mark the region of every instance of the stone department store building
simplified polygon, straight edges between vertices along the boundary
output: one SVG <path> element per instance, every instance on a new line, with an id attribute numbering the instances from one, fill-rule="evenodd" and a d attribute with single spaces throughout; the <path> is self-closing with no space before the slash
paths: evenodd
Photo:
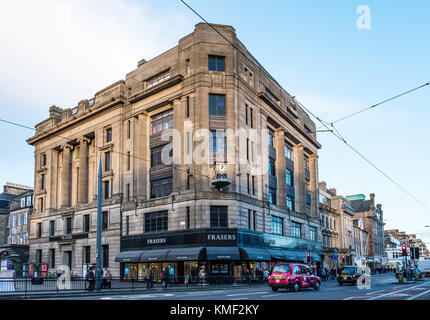
<path id="1" fill-rule="evenodd" d="M 185 274 L 239 277 L 247 268 L 251 271 L 270 269 L 273 263 L 281 261 L 303 261 L 310 252 L 314 263 L 321 263 L 322 243 L 318 203 L 318 150 L 321 146 L 316 139 L 314 123 L 286 91 L 270 76 L 237 38 L 233 27 L 215 24 L 215 28 L 247 55 L 247 59 L 209 26 L 199 22 L 192 33 L 179 40 L 178 45 L 149 61 L 141 60 L 137 68 L 121 80 L 96 93 L 93 99 L 83 100 L 74 108 L 51 107 L 49 118 L 36 125 L 36 135 L 27 140 L 35 149 L 35 211 L 31 218 L 30 259 L 48 263 L 51 273 L 61 264 L 69 265 L 74 273 L 82 275 L 89 264 L 95 263 L 97 178 L 98 164 L 101 156 L 103 171 L 103 266 L 109 267 L 115 277 L 142 279 L 149 265 L 157 277 L 163 267 L 170 266 L 170 272 L 180 278 Z M 192 158 L 193 154 L 203 155 L 207 162 L 201 163 Z M 173 165 L 161 161 L 166 154 L 173 157 Z M 234 136 L 219 133 L 240 129 L 240 133 Z M 174 132 L 181 133 L 170 138 L 165 138 Z"/>

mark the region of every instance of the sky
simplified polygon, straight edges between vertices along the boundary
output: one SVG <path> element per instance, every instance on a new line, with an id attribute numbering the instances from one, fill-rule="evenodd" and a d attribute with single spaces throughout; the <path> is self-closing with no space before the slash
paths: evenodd
<path id="1" fill-rule="evenodd" d="M 425 0 L 404 2 L 384 0 L 372 1 L 339 0 L 325 1 L 260 1 L 246 0 L 226 1 L 187 0 L 189 4 L 209 22 L 232 25 L 240 39 L 248 49 L 285 89 L 320 118 L 330 122 L 430 81 L 430 2 Z M 139 0 L 10 1 L 0 0 L 0 118 L 32 127 L 49 116 L 49 106 L 75 107 L 80 100 L 93 97 L 94 93 L 120 79 L 135 68 L 142 58 L 148 60 L 176 45 L 179 39 L 192 32 L 199 19 L 178 0 Z M 428 121 L 430 114 L 430 85 L 412 93 L 338 123 L 336 127 L 345 140 L 430 209 L 430 165 L 430 131 Z M 330 133 L 320 132 L 317 137 L 323 148 L 319 151 L 319 178 L 342 195 L 376 193 L 376 202 L 382 204 L 386 229 L 401 229 L 430 241 L 430 212 L 362 159 Z M 34 185 L 34 150 L 25 140 L 33 135 L 33 131 L 0 122 L 0 186 L 7 181 L 28 185 Z M 361 6 L 367 6 L 365 12 L 358 10 Z"/>

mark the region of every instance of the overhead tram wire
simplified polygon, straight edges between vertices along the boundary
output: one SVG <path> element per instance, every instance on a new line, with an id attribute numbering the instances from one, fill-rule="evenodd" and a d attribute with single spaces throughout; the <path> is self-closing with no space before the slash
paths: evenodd
<path id="1" fill-rule="evenodd" d="M 7 120 L 0 118 L 0 122 L 3 122 L 12 125 L 27 129 L 34 131 L 36 131 L 36 133 L 41 133 L 45 134 L 49 132 L 41 130 L 38 130 L 32 127 L 15 122 Z M 191 171 L 192 170 L 188 171 L 188 169 L 182 169 L 180 168 L 176 165 L 174 165 L 174 169 L 177 170 L 182 171 L 189 174 L 197 175 L 211 179 L 210 178 L 209 176 Z M 138 157 L 133 154 L 130 154 L 130 157 L 139 160 L 145 161 L 149 163 L 150 163 L 150 160 Z M 111 150 L 112 153 L 116 153 L 120 155 L 128 157 L 128 154 L 119 151 Z M 69 141 L 72 139 L 69 137 L 65 137 L 57 134 L 53 134 L 54 137 L 58 137 Z M 100 149 L 100 146 L 95 145 L 96 149 Z"/>
<path id="2" fill-rule="evenodd" d="M 335 131 L 339 134 L 337 134 L 332 131 L 333 135 L 337 137 L 339 140 L 343 142 L 352 150 L 364 160 L 368 163 L 383 175 L 390 181 L 408 195 L 412 198 L 424 208 L 428 211 L 430 211 L 430 209 L 422 202 L 416 197 L 409 192 L 403 187 L 374 164 L 361 153 L 351 145 L 342 137 L 338 131 L 338 130 Z M 328 126 L 311 112 L 302 104 L 296 99 L 295 100 L 304 110 L 308 112 L 320 122 L 323 126 L 329 130 L 330 130 Z"/>
<path id="3" fill-rule="evenodd" d="M 430 211 L 430 209 L 416 197 L 409 192 L 369 160 L 361 153 L 349 144 L 340 134 L 338 130 L 334 128 L 333 124 L 340 121 L 353 116 L 354 115 L 375 107 L 382 104 L 419 89 L 430 84 L 430 83 L 427 83 L 415 88 L 383 101 L 379 103 L 367 108 L 348 116 L 346 116 L 333 122 L 329 123 L 323 120 L 314 114 L 307 108 L 303 105 L 296 99 L 287 92 L 288 95 L 295 101 L 305 110 L 321 123 L 322 125 L 336 137 L 343 142 L 352 150 L 373 167 L 382 174 L 390 181 L 413 199 L 427 210 Z M 242 52 L 239 48 L 229 40 L 189 5 L 183 0 L 179 0 L 208 25 L 231 45 L 240 53 L 247 59 L 252 62 L 251 58 L 246 54 Z M 260 64 L 256 61 L 259 69 L 264 72 L 268 74 Z M 329 124 L 334 130 L 331 130 L 325 123 Z M 269 73 L 269 75 L 275 82 L 277 81 L 272 78 Z"/>
<path id="4" fill-rule="evenodd" d="M 342 117 L 334 121 L 329 123 L 327 122 L 329 125 L 333 126 L 333 124 L 334 124 L 352 117 L 368 110 L 372 109 L 385 103 L 393 100 L 407 94 L 422 88 L 426 86 L 430 85 L 430 82 L 424 84 L 404 92 L 392 97 L 373 105 L 369 107 L 367 107 L 358 111 Z"/>

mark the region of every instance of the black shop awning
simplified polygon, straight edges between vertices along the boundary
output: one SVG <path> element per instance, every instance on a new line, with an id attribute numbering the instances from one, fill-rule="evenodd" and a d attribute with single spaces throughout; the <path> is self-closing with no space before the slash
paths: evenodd
<path id="1" fill-rule="evenodd" d="M 273 259 L 280 260 L 286 260 L 286 258 L 284 252 L 281 250 L 271 249 L 269 249 L 267 250 L 270 255 Z"/>
<path id="2" fill-rule="evenodd" d="M 237 247 L 206 247 L 207 256 L 207 260 L 240 260 L 240 255 L 239 248 Z"/>
<path id="3" fill-rule="evenodd" d="M 140 261 L 140 257 L 143 252 L 142 250 L 137 250 L 139 251 L 124 251 L 119 253 L 115 258 L 115 262 L 138 262 Z"/>
<path id="4" fill-rule="evenodd" d="M 145 250 L 140 257 L 140 262 L 163 262 L 168 261 L 167 258 L 168 252 L 169 254 L 170 249 L 156 249 L 152 250 Z"/>
<path id="5" fill-rule="evenodd" d="M 201 247 L 196 247 L 192 248 L 177 248 L 171 249 L 167 256 L 167 261 L 191 261 L 204 260 L 204 254 L 205 248 Z"/>
<path id="6" fill-rule="evenodd" d="M 269 252 L 267 250 L 263 249 L 247 247 L 242 247 L 244 248 L 240 248 L 240 251 L 242 256 L 242 260 L 259 261 L 269 261 L 271 260 L 271 256 Z"/>

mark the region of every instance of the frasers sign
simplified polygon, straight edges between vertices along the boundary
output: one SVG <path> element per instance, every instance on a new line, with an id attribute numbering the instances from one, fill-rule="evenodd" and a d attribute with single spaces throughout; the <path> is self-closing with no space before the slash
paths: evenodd
<path id="1" fill-rule="evenodd" d="M 147 243 L 148 245 L 157 244 L 164 244 L 168 241 L 167 240 L 166 238 L 153 238 L 151 239 L 147 239 Z"/>
<path id="2" fill-rule="evenodd" d="M 209 241 L 235 241 L 237 238 L 236 234 L 208 234 L 207 239 Z"/>

